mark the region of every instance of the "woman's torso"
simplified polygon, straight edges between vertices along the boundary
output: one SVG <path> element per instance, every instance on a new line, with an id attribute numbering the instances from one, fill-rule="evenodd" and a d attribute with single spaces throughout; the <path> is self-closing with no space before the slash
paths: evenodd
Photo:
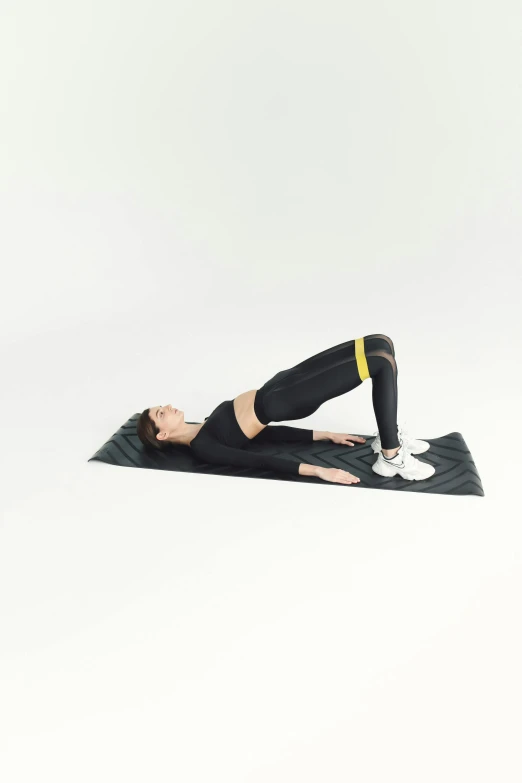
<path id="1" fill-rule="evenodd" d="M 233 401 L 235 415 L 239 425 L 246 436 L 250 439 L 254 437 L 268 425 L 261 424 L 254 411 L 254 402 L 257 389 L 253 389 L 237 396 Z"/>
<path id="2" fill-rule="evenodd" d="M 243 434 L 249 439 L 255 438 L 267 425 L 261 423 L 254 412 L 254 402 L 257 389 L 253 389 L 238 395 L 233 401 L 233 410 L 238 424 Z M 206 419 L 197 432 L 196 437 L 205 426 L 208 419 Z"/>

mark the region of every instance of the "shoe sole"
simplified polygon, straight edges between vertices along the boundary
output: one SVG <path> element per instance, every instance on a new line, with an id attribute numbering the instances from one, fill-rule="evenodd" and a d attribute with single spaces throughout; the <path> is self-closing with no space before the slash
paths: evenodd
<path id="1" fill-rule="evenodd" d="M 379 458 L 372 466 L 372 471 L 383 477 L 390 478 L 398 475 L 405 480 L 410 480 L 421 481 L 431 477 L 435 472 L 434 466 L 428 466 L 433 468 L 431 473 L 424 476 L 406 475 L 404 470 L 388 464 L 382 466 L 387 469 L 384 473 L 375 468 L 379 462 Z M 381 465 L 383 464 L 381 459 Z"/>

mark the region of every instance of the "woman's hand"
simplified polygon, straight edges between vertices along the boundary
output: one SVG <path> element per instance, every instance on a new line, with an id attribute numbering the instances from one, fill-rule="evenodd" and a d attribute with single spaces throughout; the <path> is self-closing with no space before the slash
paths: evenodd
<path id="1" fill-rule="evenodd" d="M 326 468 L 317 466 L 316 477 L 329 482 L 345 484 L 350 484 L 359 483 L 360 479 L 347 471 L 341 469 L 331 468 Z"/>
<path id="2" fill-rule="evenodd" d="M 339 433 L 329 433 L 329 438 L 333 443 L 345 445 L 354 446 L 354 443 L 350 441 L 354 441 L 358 443 L 365 443 L 366 439 L 360 436 L 353 435 L 349 434 Z"/>

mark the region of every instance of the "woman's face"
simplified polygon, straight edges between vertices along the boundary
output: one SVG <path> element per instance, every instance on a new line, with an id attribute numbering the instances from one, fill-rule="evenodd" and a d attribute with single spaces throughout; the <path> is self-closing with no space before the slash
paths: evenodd
<path id="1" fill-rule="evenodd" d="M 181 424 L 184 420 L 184 413 L 168 404 L 167 406 L 157 406 L 150 408 L 149 414 L 160 430 L 160 432 L 167 432 L 167 436 Z"/>

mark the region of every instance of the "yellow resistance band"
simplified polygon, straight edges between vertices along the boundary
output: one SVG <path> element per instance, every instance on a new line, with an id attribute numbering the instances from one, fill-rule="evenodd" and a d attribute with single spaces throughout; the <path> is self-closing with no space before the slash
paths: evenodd
<path id="1" fill-rule="evenodd" d="M 366 358 L 364 348 L 364 338 L 359 338 L 355 340 L 355 353 L 358 371 L 362 381 L 370 377 Z"/>

